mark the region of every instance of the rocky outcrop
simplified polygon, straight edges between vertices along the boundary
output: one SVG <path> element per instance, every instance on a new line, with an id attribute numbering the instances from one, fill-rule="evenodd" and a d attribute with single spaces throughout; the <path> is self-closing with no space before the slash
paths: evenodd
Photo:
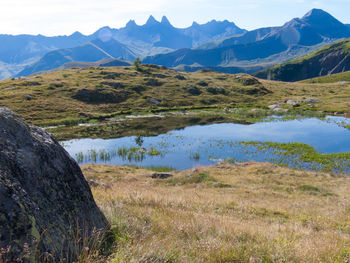
<path id="1" fill-rule="evenodd" d="M 28 125 L 19 117 L 6 108 L 0 108 L 0 262 L 70 262 L 74 261 L 82 248 L 88 246 L 90 240 L 98 237 L 108 226 L 108 222 L 95 204 L 89 187 L 78 165 L 59 144 L 52 136 L 40 128 Z"/>

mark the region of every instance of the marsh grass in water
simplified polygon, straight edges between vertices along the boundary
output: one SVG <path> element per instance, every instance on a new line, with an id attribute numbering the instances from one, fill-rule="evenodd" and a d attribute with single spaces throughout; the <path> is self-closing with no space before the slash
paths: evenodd
<path id="1" fill-rule="evenodd" d="M 271 152 L 279 157 L 277 158 L 270 158 L 270 162 L 281 164 L 290 164 L 292 167 L 300 169 L 306 168 L 317 171 L 334 172 L 341 173 L 350 171 L 350 153 L 337 153 L 323 154 L 318 152 L 311 146 L 306 144 L 300 143 L 287 143 L 265 142 L 260 142 L 252 141 L 250 142 L 240 142 L 241 145 L 255 148 L 258 152 Z"/>
<path id="2" fill-rule="evenodd" d="M 130 162 L 133 161 L 138 162 L 142 162 L 146 156 L 156 156 L 161 155 L 160 151 L 153 147 L 148 150 L 144 148 L 133 147 L 129 148 L 125 147 L 120 147 L 116 150 L 107 150 L 103 149 L 99 150 L 91 149 L 86 152 L 80 152 L 75 154 L 76 159 L 78 163 L 82 163 L 93 162 L 95 163 L 99 161 L 105 162 L 109 162 L 114 158 L 118 156 L 124 161 L 127 160 Z"/>

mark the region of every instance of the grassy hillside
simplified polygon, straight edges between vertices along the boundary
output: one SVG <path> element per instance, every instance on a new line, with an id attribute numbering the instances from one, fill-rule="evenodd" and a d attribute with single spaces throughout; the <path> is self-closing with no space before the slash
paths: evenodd
<path id="1" fill-rule="evenodd" d="M 350 82 L 350 71 L 346 71 L 346 72 L 339 73 L 325 76 L 313 78 L 301 81 L 301 83 L 333 83 L 344 84 L 344 85 L 349 83 L 346 82 Z"/>
<path id="2" fill-rule="evenodd" d="M 232 120 L 222 119 L 228 121 L 249 121 L 277 113 L 267 107 L 273 103 L 282 103 L 282 108 L 289 109 L 290 113 L 304 114 L 304 112 L 315 112 L 322 111 L 330 113 L 337 112 L 350 113 L 350 85 L 337 83 L 329 84 L 288 83 L 260 80 L 245 74 L 224 74 L 206 70 L 190 73 L 181 73 L 162 67 L 151 65 L 142 65 L 140 71 L 133 67 L 92 67 L 84 69 L 73 69 L 17 79 L 9 79 L 0 82 L 0 107 L 8 107 L 22 116 L 26 121 L 42 126 L 55 126 L 60 125 L 59 129 L 66 133 L 78 135 L 77 131 L 81 132 L 81 136 L 92 136 L 97 133 L 98 124 L 105 120 L 112 120 L 116 130 L 120 130 L 121 119 L 133 115 L 134 117 L 128 119 L 133 125 L 135 129 L 141 129 L 139 125 L 146 125 L 144 119 L 138 119 L 134 116 L 139 116 L 164 112 L 173 112 L 177 120 L 181 116 L 203 115 L 203 109 L 215 116 L 224 114 Z M 287 99 L 299 101 L 298 108 L 284 103 Z M 184 123 L 198 124 L 204 120 L 186 119 Z M 312 104 L 303 101 L 308 98 L 318 98 L 319 102 Z M 112 124 L 105 133 L 111 134 Z M 161 126 L 177 127 L 163 123 Z M 167 119 L 157 115 L 157 119 Z M 179 127 L 184 125 L 178 120 Z M 208 123 L 212 118 L 207 118 Z M 127 125 L 125 131 L 129 131 Z"/>
<path id="3" fill-rule="evenodd" d="M 262 71 L 255 74 L 256 77 L 267 79 L 285 81 L 296 81 L 332 74 L 339 73 L 345 71 L 350 70 L 350 39 L 347 39 L 325 47 L 307 56 L 278 65 Z"/>
<path id="4" fill-rule="evenodd" d="M 203 167 L 181 172 L 171 172 L 175 175 L 167 179 L 153 179 L 149 176 L 154 172 L 149 170 L 115 166 L 89 165 L 82 167 L 85 176 L 101 184 L 92 189 L 96 201 L 111 223 L 117 241 L 108 260 L 101 258 L 100 262 L 251 262 L 348 262 L 350 258 L 350 212 L 349 178 L 345 176 L 334 177 L 327 174 L 293 170 L 270 164 L 246 163 L 237 165 L 221 164 L 211 167 Z M 96 257 L 86 262 L 98 262 Z"/>

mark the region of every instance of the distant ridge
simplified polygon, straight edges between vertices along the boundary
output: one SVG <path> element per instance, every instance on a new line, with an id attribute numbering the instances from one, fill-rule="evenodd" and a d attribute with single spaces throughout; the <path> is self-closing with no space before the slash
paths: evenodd
<path id="1" fill-rule="evenodd" d="M 320 47 L 346 37 L 350 37 L 350 28 L 342 23 L 326 12 L 320 9 L 313 9 L 301 18 L 295 18 L 279 27 L 262 28 L 220 40 L 221 41 L 210 42 L 195 49 L 183 49 L 165 54 L 160 54 L 146 57 L 143 63 L 148 63 L 157 64 L 169 67 L 176 67 L 179 65 L 191 65 L 196 63 L 210 67 L 236 67 L 244 65 L 259 64 L 274 64 L 302 56 Z"/>
<path id="2" fill-rule="evenodd" d="M 150 16 L 145 25 L 137 25 L 134 20 L 130 20 L 125 27 L 118 29 L 114 29 L 107 26 L 101 28 L 91 35 L 86 36 L 78 32 L 73 33 L 71 36 L 55 37 L 50 38 L 42 36 L 0 36 L 0 79 L 3 71 L 3 76 L 6 77 L 32 74 L 39 71 L 48 70 L 59 67 L 65 63 L 71 61 L 79 60 L 87 62 L 88 58 L 92 62 L 110 57 L 127 59 L 132 60 L 136 57 L 143 57 L 150 55 L 170 52 L 177 49 L 186 47 L 190 48 L 208 41 L 243 33 L 245 30 L 241 29 L 231 22 L 225 21 L 212 21 L 203 25 L 196 24 L 185 29 L 181 29 L 173 27 L 167 17 L 163 16 L 161 22 L 157 21 L 153 16 Z M 109 43 L 109 52 L 106 52 L 105 44 L 94 45 L 98 41 L 105 43 Z M 96 49 L 101 48 L 99 53 L 91 47 L 95 45 Z M 5 62 L 2 69 L 1 61 Z M 114 48 L 110 47 L 114 42 Z"/>
<path id="3" fill-rule="evenodd" d="M 350 38 L 345 40 L 341 41 L 325 47 L 316 52 L 302 58 L 278 65 L 257 73 L 254 75 L 260 78 L 284 81 L 298 81 L 306 79 L 338 73 L 350 70 Z"/>

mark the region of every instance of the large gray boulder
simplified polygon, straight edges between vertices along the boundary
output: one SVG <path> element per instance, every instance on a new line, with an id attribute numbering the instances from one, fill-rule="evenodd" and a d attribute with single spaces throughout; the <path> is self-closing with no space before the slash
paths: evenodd
<path id="1" fill-rule="evenodd" d="M 0 262 L 73 262 L 82 249 L 89 246 L 88 242 L 100 236 L 108 227 L 108 222 L 96 205 L 89 187 L 78 165 L 59 144 L 52 136 L 40 128 L 28 125 L 18 116 L 6 108 L 0 108 Z"/>

